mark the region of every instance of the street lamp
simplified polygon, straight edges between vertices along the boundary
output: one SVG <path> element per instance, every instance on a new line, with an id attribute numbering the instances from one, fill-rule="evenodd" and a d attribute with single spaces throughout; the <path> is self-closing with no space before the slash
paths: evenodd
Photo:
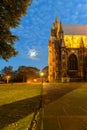
<path id="1" fill-rule="evenodd" d="M 42 84 L 43 83 L 43 79 L 44 73 L 42 72 L 40 72 L 40 76 L 42 80 Z"/>
<path id="2" fill-rule="evenodd" d="M 7 84 L 9 81 L 11 76 L 9 75 L 6 76 Z"/>

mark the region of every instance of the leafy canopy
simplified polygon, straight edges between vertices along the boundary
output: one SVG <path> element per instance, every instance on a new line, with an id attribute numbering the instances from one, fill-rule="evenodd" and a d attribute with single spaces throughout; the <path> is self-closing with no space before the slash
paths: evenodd
<path id="1" fill-rule="evenodd" d="M 10 28 L 16 28 L 20 23 L 21 17 L 24 15 L 26 15 L 26 12 L 28 7 L 31 3 L 31 0 L 0 0 L 0 58 L 5 59 L 3 60 L 8 60 L 10 57 L 15 56 L 18 54 L 18 53 L 14 47 L 14 44 L 17 39 L 18 41 L 18 37 L 11 34 L 13 33 L 11 31 Z"/>

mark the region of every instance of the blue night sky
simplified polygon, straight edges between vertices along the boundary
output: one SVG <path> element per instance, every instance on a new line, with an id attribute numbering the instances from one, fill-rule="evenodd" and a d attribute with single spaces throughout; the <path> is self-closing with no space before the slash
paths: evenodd
<path id="1" fill-rule="evenodd" d="M 50 38 L 50 30 L 55 19 L 56 15 L 58 15 L 59 20 L 61 20 L 63 24 L 87 24 L 87 0 L 48 0 L 33 0 L 32 5 L 28 8 L 26 16 L 22 17 L 19 27 L 15 28 L 17 29 L 12 29 L 13 34 L 18 35 L 20 39 L 21 40 L 16 41 L 15 46 L 15 47 L 19 52 L 19 54 L 15 57 L 13 57 L 7 62 L 1 59 L 0 62 L 0 69 L 4 68 L 4 66 L 9 66 L 9 65 L 13 66 L 14 69 L 16 69 L 20 66 L 22 65 L 29 66 L 37 67 L 40 69 L 41 69 L 47 65 L 48 65 L 48 41 Z"/>

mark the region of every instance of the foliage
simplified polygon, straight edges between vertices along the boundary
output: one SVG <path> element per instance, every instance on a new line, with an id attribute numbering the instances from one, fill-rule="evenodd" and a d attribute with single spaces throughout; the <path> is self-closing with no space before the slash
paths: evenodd
<path id="1" fill-rule="evenodd" d="M 48 66 L 46 66 L 42 69 L 42 73 L 43 72 L 45 77 L 49 76 L 48 75 Z"/>
<path id="2" fill-rule="evenodd" d="M 44 72 L 48 72 L 48 66 L 46 66 L 41 70 Z"/>
<path id="3" fill-rule="evenodd" d="M 31 67 L 21 66 L 18 68 L 17 75 L 17 81 L 20 77 L 20 80 L 25 82 L 26 80 L 27 82 L 27 78 L 29 81 L 29 79 L 33 80 L 32 79 L 40 77 L 39 76 L 39 69 L 35 67 Z"/>
<path id="4" fill-rule="evenodd" d="M 3 76 L 4 75 L 11 75 L 13 71 L 13 67 L 11 66 L 7 66 L 9 67 L 4 67 L 1 72 Z"/>
<path id="5" fill-rule="evenodd" d="M 14 28 L 18 26 L 20 23 L 21 17 L 26 14 L 27 9 L 31 2 L 30 0 L 1 0 L 0 3 L 0 57 L 7 61 L 10 57 L 15 56 L 16 56 L 18 52 L 16 50 L 14 47 L 14 43 L 17 39 L 18 41 L 18 37 L 13 35 L 12 34 L 10 30 L 10 28 Z"/>
<path id="6" fill-rule="evenodd" d="M 1 79 L 0 80 L 3 80 L 7 82 L 8 83 L 11 78 L 11 77 L 13 74 L 13 67 L 11 66 L 7 66 L 9 67 L 4 67 L 1 71 Z"/>
<path id="7" fill-rule="evenodd" d="M 29 79 L 32 80 L 38 78 L 39 78 L 39 72 L 40 70 L 39 69 L 35 67 L 25 66 L 19 66 L 19 68 L 15 71 L 14 71 L 12 66 L 7 66 L 9 67 L 5 66 L 1 71 L 1 75 L 2 79 L 5 79 L 6 76 L 10 76 L 10 81 L 15 82 L 26 82 L 28 78 L 29 81 Z"/>

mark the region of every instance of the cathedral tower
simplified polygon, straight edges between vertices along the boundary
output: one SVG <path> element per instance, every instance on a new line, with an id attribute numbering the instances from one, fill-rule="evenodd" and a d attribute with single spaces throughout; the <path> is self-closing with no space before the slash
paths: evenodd
<path id="1" fill-rule="evenodd" d="M 49 81 L 51 81 L 60 80 L 61 78 L 61 68 L 62 70 L 61 61 L 61 47 L 64 48 L 64 40 L 63 39 L 64 35 L 62 27 L 62 23 L 58 21 L 58 17 L 56 17 L 55 23 L 54 23 L 52 28 L 51 31 L 51 40 L 49 40 L 48 48 L 49 52 L 48 57 L 49 71 Z"/>

